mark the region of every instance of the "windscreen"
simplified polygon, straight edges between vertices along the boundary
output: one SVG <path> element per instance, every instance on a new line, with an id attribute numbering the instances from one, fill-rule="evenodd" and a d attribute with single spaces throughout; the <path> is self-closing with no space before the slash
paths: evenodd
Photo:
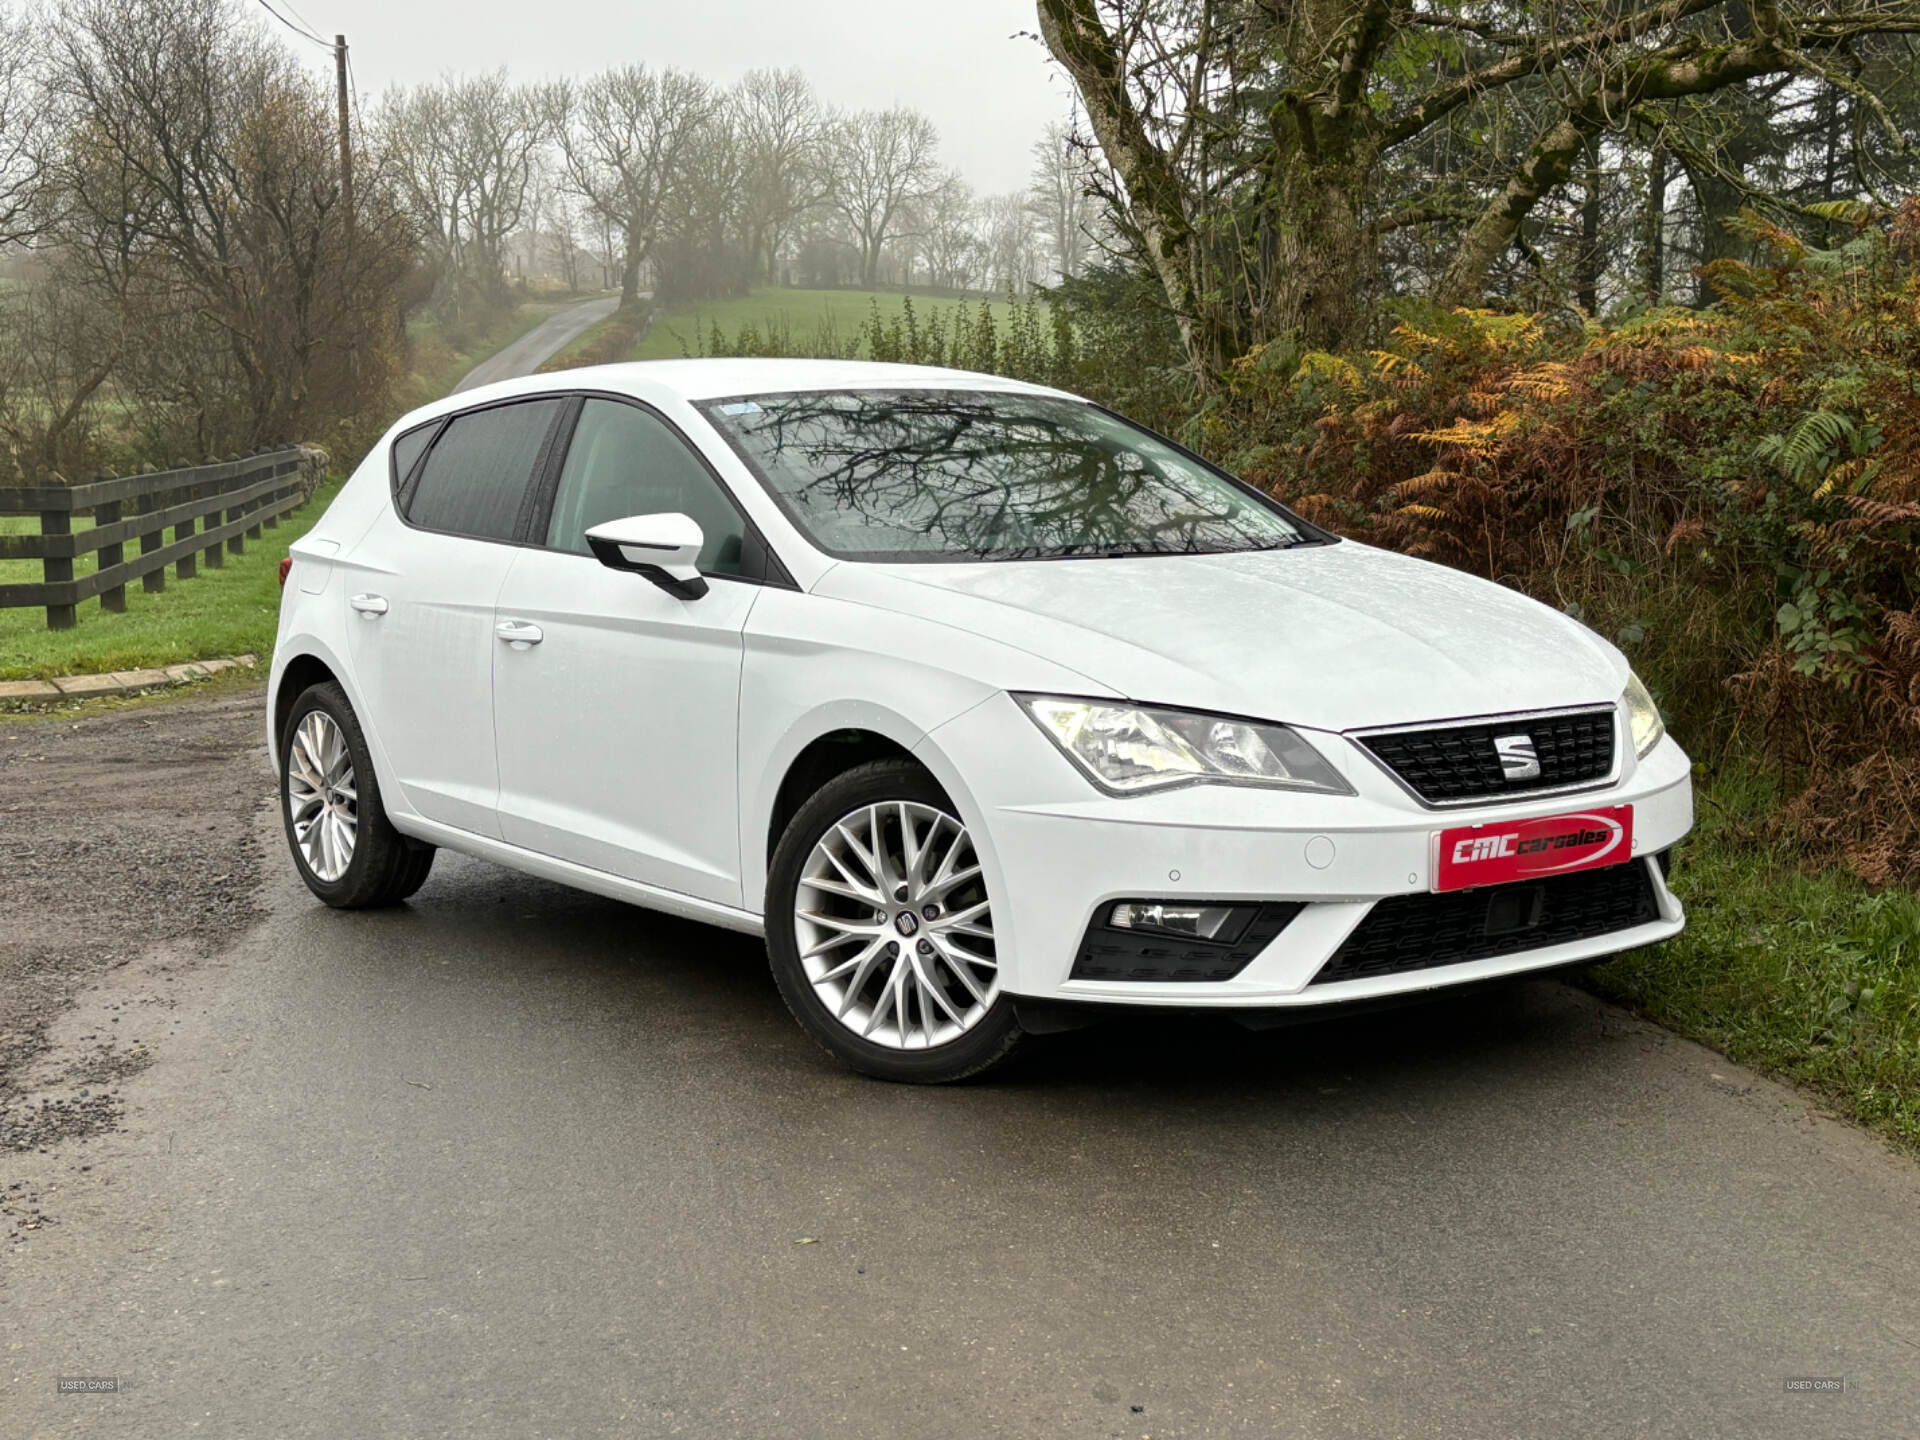
<path id="1" fill-rule="evenodd" d="M 1285 547 L 1306 538 L 1278 507 L 1148 432 L 1084 402 L 1044 395 L 952 390 L 858 390 L 770 394 L 705 402 L 701 409 L 818 547 L 838 557 L 875 561 L 998 560 L 1151 554 L 1213 553 Z"/>

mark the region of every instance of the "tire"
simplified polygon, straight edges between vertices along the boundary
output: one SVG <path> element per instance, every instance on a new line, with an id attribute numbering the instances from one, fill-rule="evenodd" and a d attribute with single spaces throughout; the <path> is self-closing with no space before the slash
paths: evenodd
<path id="1" fill-rule="evenodd" d="M 280 738 L 279 793 L 283 828 L 299 875 L 315 896 L 336 909 L 364 909 L 394 904 L 416 893 L 430 875 L 435 848 L 399 834 L 384 811 L 364 732 L 342 688 L 328 681 L 305 690 L 294 702 Z M 339 820 L 324 837 L 315 835 L 330 810 Z M 350 830 L 352 840 L 343 847 L 338 837 Z"/>
<path id="2" fill-rule="evenodd" d="M 1010 996 L 998 987 L 998 958 L 990 939 L 991 910 L 972 841 L 948 797 L 922 767 L 909 760 L 891 759 L 867 763 L 833 778 L 800 807 L 775 849 L 765 907 L 767 944 L 773 977 L 796 1020 L 830 1053 L 862 1074 L 897 1082 L 938 1084 L 975 1076 L 1002 1062 L 1022 1039 Z M 922 850 L 910 894 L 904 846 L 908 833 Z M 811 919 L 796 913 L 804 886 Z M 860 860 L 862 852 L 878 858 L 881 874 Z M 837 889 L 816 889 L 815 878 Z M 842 850 L 837 866 L 829 851 Z"/>

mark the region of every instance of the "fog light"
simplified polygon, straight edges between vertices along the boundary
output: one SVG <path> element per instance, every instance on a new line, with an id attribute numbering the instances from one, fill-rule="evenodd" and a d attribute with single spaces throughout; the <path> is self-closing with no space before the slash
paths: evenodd
<path id="1" fill-rule="evenodd" d="M 1207 940 L 1215 939 L 1233 916 L 1235 908 L 1227 906 L 1172 905 L 1158 902 L 1123 902 L 1113 906 L 1108 922 L 1113 928 L 1153 931 Z"/>

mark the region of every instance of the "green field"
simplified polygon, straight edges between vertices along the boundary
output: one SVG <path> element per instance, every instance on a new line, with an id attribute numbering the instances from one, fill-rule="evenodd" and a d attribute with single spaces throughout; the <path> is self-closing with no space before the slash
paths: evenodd
<path id="1" fill-rule="evenodd" d="M 326 483 L 304 507 L 283 518 L 277 529 L 265 530 L 261 541 L 247 541 L 245 555 L 228 555 L 222 568 L 208 568 L 202 558 L 196 578 L 182 581 L 169 566 L 166 591 L 150 595 L 136 582 L 128 586 L 125 614 L 105 613 L 96 599 L 81 603 L 77 627 L 64 631 L 46 630 L 44 609 L 0 609 L 0 679 L 26 679 L 167 665 L 252 652 L 263 656 L 271 649 L 277 625 L 279 595 L 277 568 L 291 543 L 309 530 L 343 483 L 338 477 Z M 33 583 L 43 578 L 39 561 L 0 562 L 0 583 Z M 36 517 L 0 517 L 0 532 L 38 533 Z M 96 569 L 96 556 L 84 556 L 74 562 L 77 577 Z M 76 516 L 76 530 L 90 527 L 92 520 Z"/>
<path id="2" fill-rule="evenodd" d="M 925 294 L 858 290 L 765 289 L 743 297 L 695 302 L 657 309 L 646 332 L 623 358 L 636 360 L 667 359 L 713 353 L 711 335 L 717 326 L 730 354 L 743 329 L 750 327 L 762 337 L 784 337 L 783 350 L 796 354 L 835 354 L 858 344 L 861 328 L 877 311 L 885 322 L 901 314 L 909 300 L 923 325 L 939 312 L 948 320 L 957 309 L 976 315 L 982 301 Z M 556 369 L 590 348 L 602 327 L 594 327 L 556 358 Z M 989 301 L 996 323 L 1004 323 L 1012 309 L 1006 301 Z"/>

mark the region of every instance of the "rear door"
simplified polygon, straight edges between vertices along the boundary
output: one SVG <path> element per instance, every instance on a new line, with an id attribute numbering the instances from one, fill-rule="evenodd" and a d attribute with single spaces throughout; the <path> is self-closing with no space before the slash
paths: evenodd
<path id="1" fill-rule="evenodd" d="M 382 748 L 406 801 L 425 818 L 496 838 L 498 781 L 492 706 L 494 604 L 513 560 L 538 469 L 570 403 L 564 398 L 546 398 L 467 411 L 431 427 L 423 444 L 412 431 L 396 442 L 395 503 L 358 545 L 343 572 L 343 602 L 352 608 L 350 649 L 367 725 Z"/>
<path id="2" fill-rule="evenodd" d="M 534 542 L 518 554 L 498 598 L 494 696 L 503 839 L 529 849 L 680 893 L 735 906 L 741 902 L 736 756 L 743 627 L 756 595 L 763 547 L 718 478 L 673 427 L 649 407 L 611 397 L 585 398 L 551 493 L 536 512 Z M 585 530 L 610 519 L 669 512 L 687 513 L 701 525 L 705 539 L 699 567 L 711 580 L 705 596 L 679 600 L 637 574 L 606 569 L 587 550 Z"/>

